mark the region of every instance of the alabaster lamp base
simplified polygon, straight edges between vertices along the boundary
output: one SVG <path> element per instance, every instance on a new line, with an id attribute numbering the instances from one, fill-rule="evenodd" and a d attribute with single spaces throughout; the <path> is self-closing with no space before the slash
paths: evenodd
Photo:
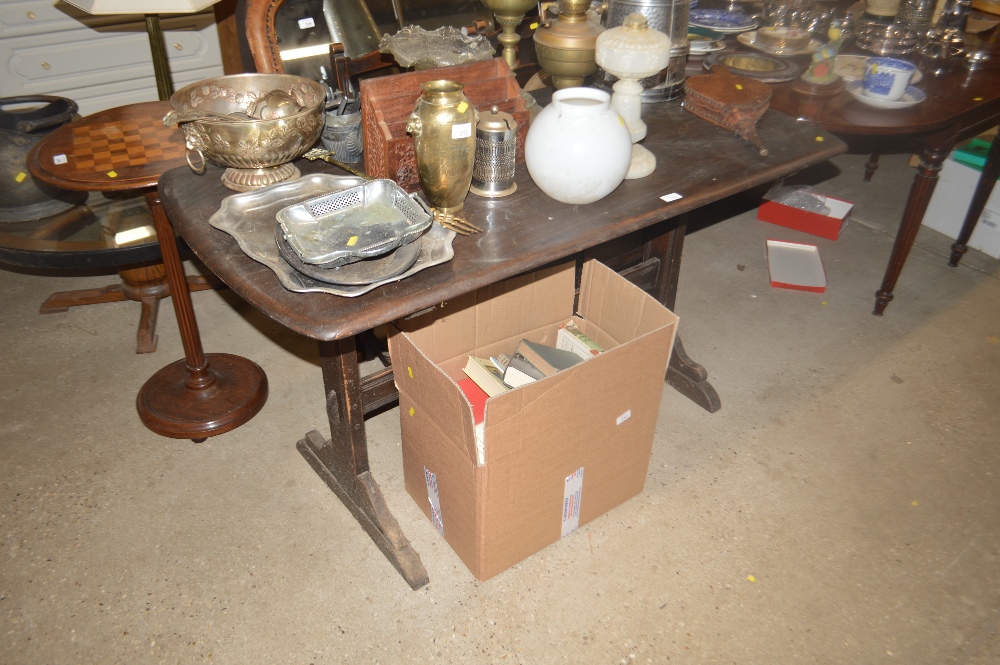
<path id="1" fill-rule="evenodd" d="M 645 177 L 649 175 L 655 170 L 656 164 L 656 157 L 647 149 L 641 145 L 633 144 L 630 167 L 624 179 L 636 179 Z"/>

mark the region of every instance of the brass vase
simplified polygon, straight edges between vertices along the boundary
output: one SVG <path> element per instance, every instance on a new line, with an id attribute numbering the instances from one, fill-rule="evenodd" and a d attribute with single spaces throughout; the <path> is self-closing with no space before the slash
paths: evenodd
<path id="1" fill-rule="evenodd" d="M 470 187 L 473 174 L 476 142 L 475 130 L 478 115 L 463 93 L 463 84 L 448 80 L 433 80 L 421 84 L 422 92 L 407 123 L 406 130 L 414 139 L 415 157 L 421 185 L 431 206 L 445 214 L 454 214 L 461 210 Z"/>

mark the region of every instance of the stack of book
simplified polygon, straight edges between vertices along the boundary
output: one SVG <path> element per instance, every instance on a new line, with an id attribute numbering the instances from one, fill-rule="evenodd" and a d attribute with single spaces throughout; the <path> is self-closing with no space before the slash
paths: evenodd
<path id="1" fill-rule="evenodd" d="M 555 374 L 602 352 L 602 348 L 581 332 L 574 322 L 570 321 L 558 329 L 556 346 L 547 345 L 525 339 L 521 339 L 511 355 L 501 354 L 494 358 L 469 357 L 463 372 L 469 377 L 457 383 L 472 404 L 475 423 L 483 422 L 486 399 Z"/>

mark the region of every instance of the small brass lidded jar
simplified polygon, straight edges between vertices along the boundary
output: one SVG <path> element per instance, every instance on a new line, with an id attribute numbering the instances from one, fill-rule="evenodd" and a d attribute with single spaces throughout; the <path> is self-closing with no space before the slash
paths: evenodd
<path id="1" fill-rule="evenodd" d="M 431 206 L 443 213 L 454 214 L 462 209 L 472 181 L 476 144 L 475 129 L 478 115 L 464 94 L 462 83 L 442 79 L 425 82 L 421 86 L 422 92 L 406 125 L 407 132 L 413 136 L 416 162 L 421 185 Z"/>
<path id="2" fill-rule="evenodd" d="M 553 86 L 557 89 L 581 86 L 585 77 L 596 72 L 595 47 L 597 38 L 605 28 L 587 18 L 587 11 L 590 6 L 590 0 L 560 0 L 558 18 L 543 24 L 535 31 L 534 40 L 538 61 L 541 67 L 552 76 Z"/>

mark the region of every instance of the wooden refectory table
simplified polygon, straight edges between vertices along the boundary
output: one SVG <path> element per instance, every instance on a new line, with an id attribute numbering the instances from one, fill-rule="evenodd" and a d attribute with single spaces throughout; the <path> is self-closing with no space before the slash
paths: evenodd
<path id="1" fill-rule="evenodd" d="M 521 164 L 516 171 L 517 191 L 508 197 L 490 200 L 469 195 L 464 210 L 466 218 L 485 232 L 455 239 L 453 260 L 355 298 L 287 291 L 270 269 L 245 255 L 232 237 L 208 224 L 224 197 L 233 194 L 220 183 L 221 169 L 212 167 L 200 177 L 185 169 L 170 170 L 160 181 L 161 198 L 169 219 L 197 256 L 236 293 L 273 320 L 319 343 L 330 439 L 313 430 L 298 439 L 298 450 L 345 504 L 413 589 L 427 583 L 426 571 L 386 505 L 369 467 L 364 415 L 393 401 L 396 395 L 391 368 L 361 377 L 355 336 L 487 285 L 566 259 L 633 233 L 636 248 L 611 264 L 671 308 L 674 303 L 687 213 L 726 197 L 775 180 L 846 151 L 846 145 L 831 134 L 771 111 L 758 122 L 758 133 L 770 152 L 764 158 L 744 140 L 685 111 L 677 101 L 643 107 L 649 131 L 644 143 L 658 158 L 657 170 L 648 178 L 626 181 L 607 198 L 589 205 L 566 205 L 549 198 L 538 190 Z M 689 360 L 678 346 L 668 372 L 668 382 L 713 412 L 721 405 L 703 367 Z M 322 162 L 301 162 L 302 173 L 340 171 Z"/>

